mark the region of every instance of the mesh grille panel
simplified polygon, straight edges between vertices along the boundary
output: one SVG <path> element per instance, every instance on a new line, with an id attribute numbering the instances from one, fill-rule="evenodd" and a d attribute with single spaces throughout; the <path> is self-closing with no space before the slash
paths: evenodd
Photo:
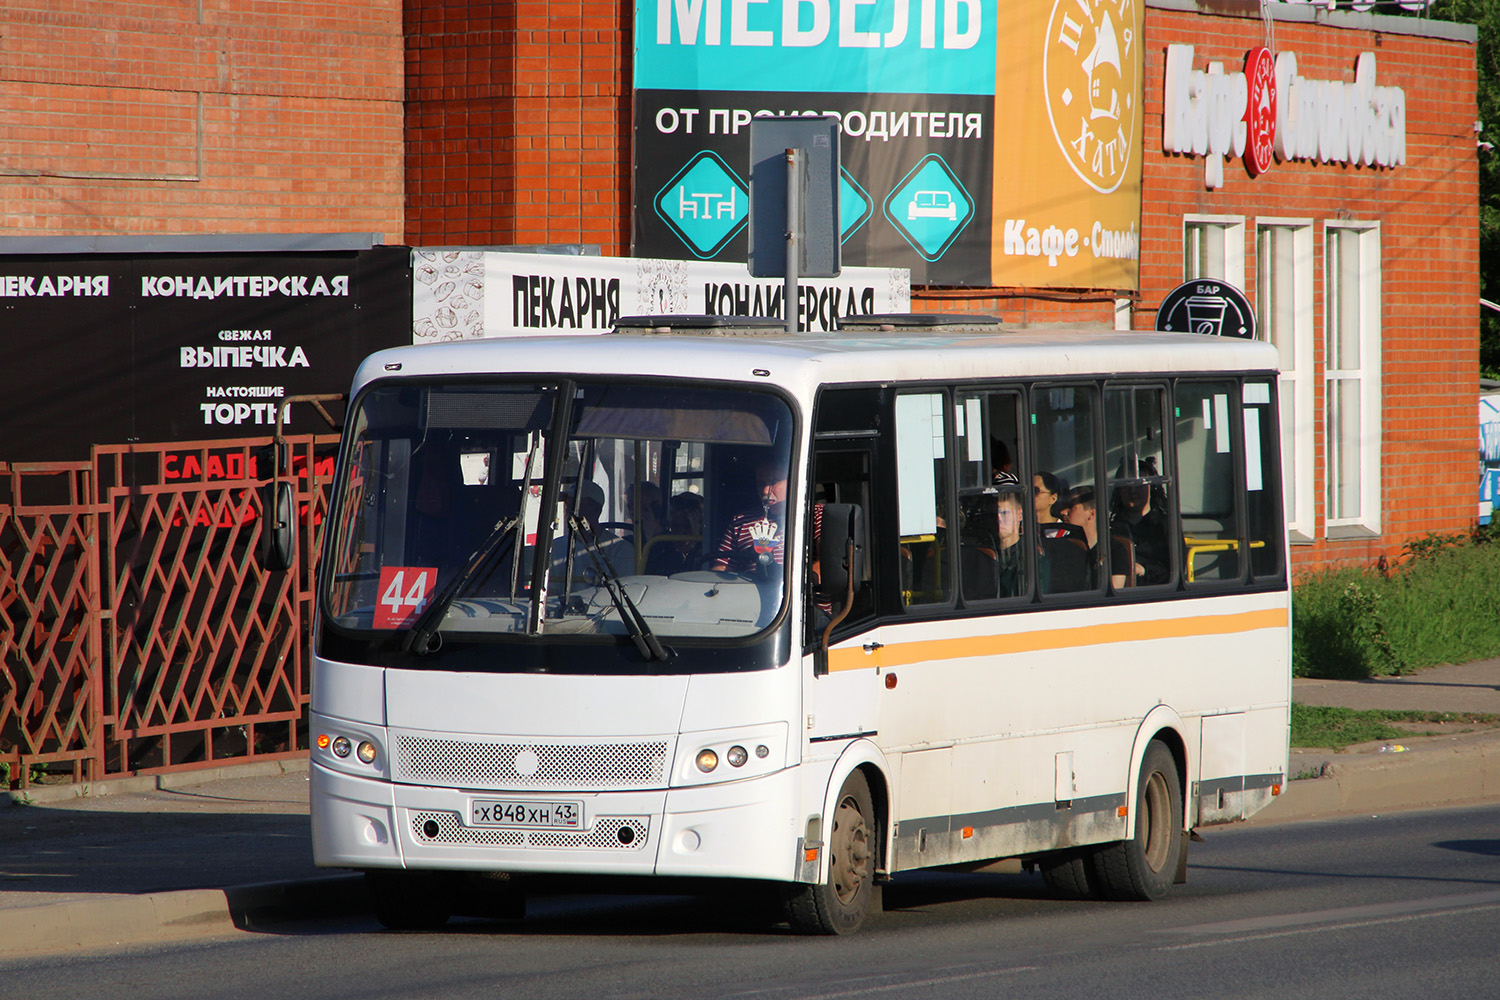
<path id="1" fill-rule="evenodd" d="M 580 832 L 478 828 L 464 826 L 458 814 L 447 812 L 424 811 L 411 814 L 411 832 L 417 842 L 427 844 L 455 844 L 548 849 L 574 849 L 640 851 L 646 846 L 649 821 L 644 817 L 597 817 L 592 830 Z M 436 832 L 429 837 L 428 822 L 436 824 Z"/>
<path id="2" fill-rule="evenodd" d="M 604 744 L 556 745 L 529 743 L 489 743 L 398 735 L 394 765 L 396 780 L 467 788 L 579 790 L 663 787 L 665 781 L 669 749 L 666 740 Z M 517 767 L 518 756 L 523 769 L 532 772 L 523 774 Z"/>

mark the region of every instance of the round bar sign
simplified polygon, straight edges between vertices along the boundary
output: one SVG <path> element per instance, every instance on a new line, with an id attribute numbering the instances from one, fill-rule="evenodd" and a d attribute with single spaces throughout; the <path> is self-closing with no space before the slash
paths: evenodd
<path id="1" fill-rule="evenodd" d="M 1247 298 L 1242 291 L 1231 284 L 1217 279 L 1198 279 L 1183 283 L 1166 296 L 1157 312 L 1156 330 L 1166 332 L 1188 332 L 1206 335 L 1256 339 L 1256 325 L 1253 311 Z"/>

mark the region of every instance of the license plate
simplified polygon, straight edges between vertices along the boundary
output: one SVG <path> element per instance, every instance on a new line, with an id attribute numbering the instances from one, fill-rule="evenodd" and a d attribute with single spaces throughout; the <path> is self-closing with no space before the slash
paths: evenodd
<path id="1" fill-rule="evenodd" d="M 493 800 L 472 800 L 469 824 L 475 826 L 541 829 L 581 830 L 584 817 L 580 801 Z"/>

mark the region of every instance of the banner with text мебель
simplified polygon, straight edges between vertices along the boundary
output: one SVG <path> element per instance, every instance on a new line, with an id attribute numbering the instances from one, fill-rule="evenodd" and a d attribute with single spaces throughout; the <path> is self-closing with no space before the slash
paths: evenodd
<path id="1" fill-rule="evenodd" d="M 1012 285 L 1130 289 L 1138 287 L 1142 94 L 1142 0 L 637 0 L 635 26 L 634 253 L 639 256 L 728 261 L 746 260 L 750 122 L 759 115 L 837 114 L 842 123 L 839 223 L 845 264 L 909 268 L 917 285 Z"/>

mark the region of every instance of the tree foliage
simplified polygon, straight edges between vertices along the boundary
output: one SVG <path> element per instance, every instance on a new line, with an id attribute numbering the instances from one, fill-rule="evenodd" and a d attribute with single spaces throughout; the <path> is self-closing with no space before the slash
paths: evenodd
<path id="1" fill-rule="evenodd" d="M 1479 231 L 1480 293 L 1482 298 L 1500 305 L 1500 49 L 1496 48 L 1500 30 L 1500 0 L 1435 0 L 1423 15 L 1432 19 L 1473 24 L 1477 27 L 1476 59 L 1478 78 L 1476 119 L 1484 124 L 1479 137 Z M 1491 378 L 1500 378 L 1500 312 L 1485 308 L 1480 310 L 1480 373 Z M 1485 150 L 1483 143 L 1492 143 L 1494 148 Z"/>

